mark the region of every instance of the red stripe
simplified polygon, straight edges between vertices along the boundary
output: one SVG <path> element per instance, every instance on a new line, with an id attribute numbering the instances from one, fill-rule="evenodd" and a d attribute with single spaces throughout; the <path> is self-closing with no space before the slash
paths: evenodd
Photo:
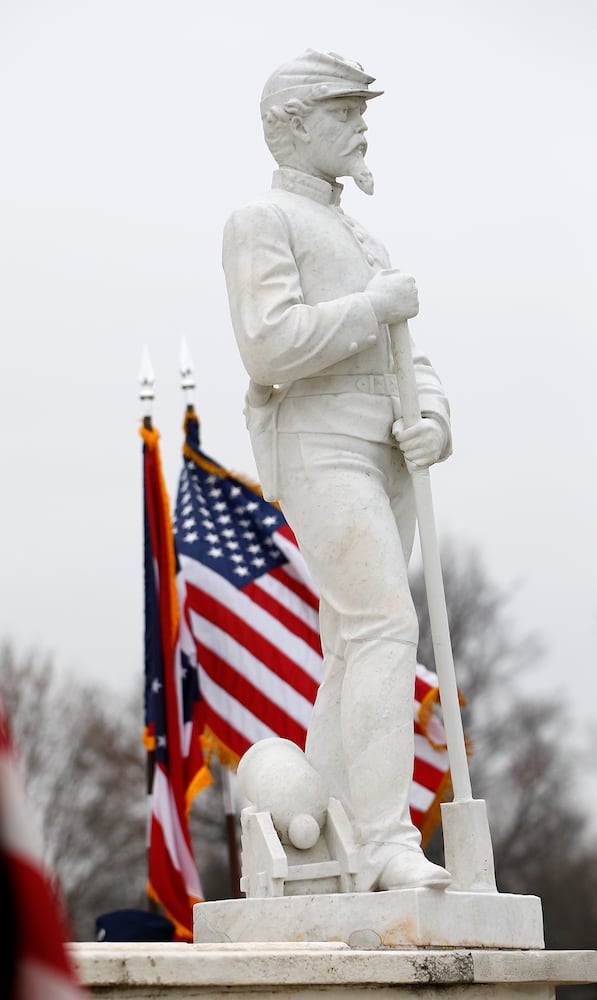
<path id="1" fill-rule="evenodd" d="M 264 636 L 258 632 L 246 621 L 227 608 L 215 598 L 187 581 L 187 601 L 192 609 L 231 636 L 275 674 L 310 701 L 314 702 L 318 688 L 317 682 L 311 677 L 293 660 Z"/>
<path id="2" fill-rule="evenodd" d="M 64 945 L 70 937 L 60 903 L 43 871 L 14 854 L 4 853 L 13 886 L 18 945 L 21 958 L 31 958 L 64 975 L 75 982 L 75 976 Z"/>
<path id="3" fill-rule="evenodd" d="M 411 818 L 414 825 L 420 828 L 424 817 L 425 813 L 419 809 L 415 807 L 411 806 L 410 808 Z"/>
<path id="4" fill-rule="evenodd" d="M 275 531 L 279 533 L 294 545 L 297 549 L 299 548 L 298 543 L 294 534 L 289 524 L 285 520 L 284 523 Z"/>
<path id="5" fill-rule="evenodd" d="M 414 781 L 420 785 L 434 792 L 439 785 L 446 771 L 437 768 L 428 762 L 416 756 L 415 755 L 414 770 Z"/>
<path id="6" fill-rule="evenodd" d="M 270 575 L 278 579 L 285 586 L 296 594 L 303 602 L 314 610 L 318 612 L 319 608 L 319 598 L 310 588 L 288 572 L 283 566 L 273 568 L 270 572 Z"/>
<path id="7" fill-rule="evenodd" d="M 285 605 L 281 603 L 272 595 L 254 582 L 246 586 L 243 591 L 256 604 L 269 613 L 272 617 L 281 622 L 286 629 L 307 643 L 321 658 L 322 654 L 319 633 L 313 630 L 304 619 L 300 618 Z"/>
<path id="8" fill-rule="evenodd" d="M 240 672 L 211 650 L 204 646 L 196 639 L 197 658 L 205 672 L 217 685 L 280 736 L 284 737 L 298 743 L 305 740 L 305 729 L 278 704 L 274 702 L 255 686 Z"/>
<path id="9" fill-rule="evenodd" d="M 426 695 L 433 689 L 431 685 L 417 675 L 415 679 L 415 699 L 417 702 L 422 703 Z"/>
<path id="10" fill-rule="evenodd" d="M 156 817 L 152 816 L 151 825 L 149 863 L 149 880 L 154 891 L 168 913 L 174 920 L 188 931 L 189 941 L 193 939 L 192 904 L 188 898 L 185 884 L 181 873 L 172 863 L 161 826 Z"/>
<path id="11" fill-rule="evenodd" d="M 240 733 L 233 727 L 229 721 L 216 712 L 211 704 L 207 704 L 205 714 L 205 723 L 222 743 L 240 758 L 249 748 L 252 744 Z"/>

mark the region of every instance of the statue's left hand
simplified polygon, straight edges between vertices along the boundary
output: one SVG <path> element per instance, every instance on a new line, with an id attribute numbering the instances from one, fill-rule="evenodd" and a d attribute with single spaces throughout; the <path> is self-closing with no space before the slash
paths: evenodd
<path id="1" fill-rule="evenodd" d="M 392 428 L 392 432 L 398 443 L 408 463 L 421 468 L 427 468 L 439 460 L 444 446 L 444 432 L 438 421 L 427 417 L 422 418 L 406 430 L 402 417 L 395 421 Z"/>

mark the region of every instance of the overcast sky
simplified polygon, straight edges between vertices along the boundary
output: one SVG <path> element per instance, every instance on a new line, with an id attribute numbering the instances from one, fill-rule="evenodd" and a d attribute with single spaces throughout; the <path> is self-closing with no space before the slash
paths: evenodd
<path id="1" fill-rule="evenodd" d="M 0 205 L 0 408 L 3 516 L 0 522 L 0 638 L 51 655 L 62 670 L 122 687 L 140 680 L 143 668 L 141 441 L 137 376 L 145 343 L 157 376 L 154 421 L 160 430 L 167 484 L 174 498 L 180 462 L 182 403 L 178 374 L 179 343 L 185 336 L 195 363 L 204 448 L 218 461 L 248 474 L 255 471 L 241 412 L 246 379 L 232 337 L 220 260 L 221 232 L 229 212 L 269 186 L 273 162 L 263 143 L 258 110 L 261 87 L 273 68 L 310 46 L 360 60 L 386 94 L 369 105 L 369 158 L 377 190 L 369 199 L 348 182 L 344 206 L 387 244 L 395 265 L 416 275 L 422 310 L 410 328 L 440 373 L 453 407 L 454 455 L 432 478 L 440 536 L 478 547 L 494 582 L 512 594 L 513 629 L 538 633 L 546 647 L 545 663 L 533 683 L 567 702 L 585 727 L 595 719 L 597 626 L 595 496 L 596 296 L 596 186 L 597 6 L 592 0 L 394 0 L 326 5 L 321 0 L 205 3 L 195 0 L 3 0 L 0 10 Z"/>

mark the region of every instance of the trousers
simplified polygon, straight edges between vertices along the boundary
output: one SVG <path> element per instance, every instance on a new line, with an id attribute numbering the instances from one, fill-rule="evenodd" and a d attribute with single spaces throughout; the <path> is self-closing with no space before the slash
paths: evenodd
<path id="1" fill-rule="evenodd" d="M 411 480 L 399 447 L 334 433 L 279 432 L 279 501 L 285 517 L 293 530 L 320 595 L 320 627 L 324 661 L 323 675 L 308 731 L 305 755 L 327 783 L 330 794 L 341 800 L 361 844 L 395 844 L 405 847 L 419 847 L 421 835 L 411 822 L 409 805 L 414 753 L 413 707 L 418 624 L 408 582 L 407 567 L 413 543 L 416 520 Z"/>

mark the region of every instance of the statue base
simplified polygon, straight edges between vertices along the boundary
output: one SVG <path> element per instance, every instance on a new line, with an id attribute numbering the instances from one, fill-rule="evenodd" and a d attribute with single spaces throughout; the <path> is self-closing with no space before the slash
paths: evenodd
<path id="1" fill-rule="evenodd" d="M 579 951 L 560 952 L 507 950 L 354 950 L 343 944 L 200 944 L 81 942 L 70 947 L 81 978 L 92 994 L 108 1000 L 205 1000 L 272 1000 L 321 1000 L 323 993 L 331 1000 L 362 1000 L 364 995 L 373 995 L 379 1000 L 516 1000 L 554 1000 L 556 985 L 577 985 L 597 982 L 597 952 Z"/>
<path id="2" fill-rule="evenodd" d="M 368 893 L 341 893 L 228 900 L 200 903 L 194 907 L 194 943 L 343 942 L 350 947 L 363 949 L 452 948 L 542 949 L 544 945 L 541 900 L 536 896 L 424 889 L 410 889 Z"/>

